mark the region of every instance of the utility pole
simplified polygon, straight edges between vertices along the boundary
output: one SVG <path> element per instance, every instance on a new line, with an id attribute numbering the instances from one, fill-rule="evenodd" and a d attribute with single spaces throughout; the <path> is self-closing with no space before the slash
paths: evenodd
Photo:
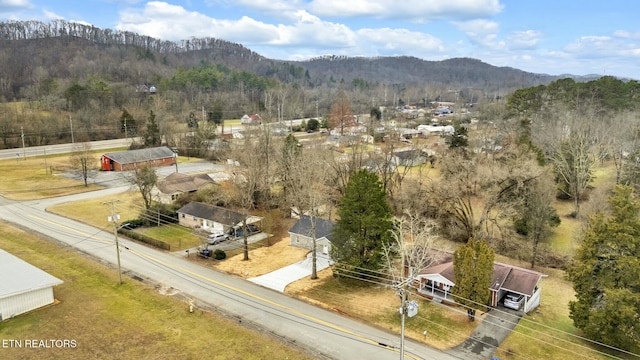
<path id="1" fill-rule="evenodd" d="M 21 136 L 23 151 L 23 157 L 26 161 L 26 150 L 25 146 L 24 133 L 23 126 L 21 126 Z"/>
<path id="2" fill-rule="evenodd" d="M 120 200 L 112 200 L 110 201 L 106 201 L 101 204 L 111 205 L 111 214 L 108 218 L 108 221 L 113 223 L 114 234 L 117 256 L 117 261 L 119 280 L 119 284 L 122 284 L 122 276 L 120 256 L 118 236 L 117 232 L 118 228 L 117 222 L 120 218 L 120 214 L 115 213 L 115 203 Z"/>
<path id="3" fill-rule="evenodd" d="M 178 160 L 177 162 L 178 156 L 178 150 L 176 149 L 174 149 L 174 153 L 173 155 L 175 163 L 176 173 L 178 173 Z"/>
<path id="4" fill-rule="evenodd" d="M 70 127 L 71 135 L 71 139 L 73 145 L 74 142 L 74 138 L 73 127 L 72 118 L 70 114 L 69 116 Z"/>

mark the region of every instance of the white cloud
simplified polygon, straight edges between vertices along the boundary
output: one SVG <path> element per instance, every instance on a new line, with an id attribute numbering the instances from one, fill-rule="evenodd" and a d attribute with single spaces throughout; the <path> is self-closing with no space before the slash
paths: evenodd
<path id="1" fill-rule="evenodd" d="M 542 33 L 538 31 L 530 30 L 525 31 L 517 31 L 510 34 L 507 38 L 508 48 L 511 50 L 525 50 L 534 49 L 537 45 L 542 35 Z"/>
<path id="2" fill-rule="evenodd" d="M 371 48 L 363 54 L 369 55 L 375 54 L 378 55 L 389 55 L 424 54 L 430 54 L 443 52 L 445 48 L 441 40 L 428 34 L 401 29 L 380 28 L 382 29 L 362 29 L 356 32 L 360 37 L 358 44 L 366 44 Z"/>
<path id="3" fill-rule="evenodd" d="M 309 11 L 318 15 L 336 17 L 371 16 L 378 18 L 406 19 L 416 21 L 425 21 L 444 18 L 461 19 L 468 19 L 492 16 L 501 12 L 504 6 L 500 4 L 499 0 L 450 0 L 446 1 L 436 0 L 405 0 L 401 1 L 393 0 L 312 0 L 309 6 Z"/>
<path id="4" fill-rule="evenodd" d="M 33 8 L 33 6 L 30 2 L 29 0 L 0 0 L 0 11 L 7 10 L 31 9 Z"/>
<path id="5" fill-rule="evenodd" d="M 482 19 L 460 22 L 453 22 L 454 25 L 458 27 L 459 30 L 463 31 L 472 42 L 487 48 L 499 48 L 504 47 L 504 43 L 498 42 L 497 37 L 499 31 L 499 27 L 498 23 Z"/>
<path id="6" fill-rule="evenodd" d="M 627 39 L 640 39 L 640 32 L 631 32 L 623 30 L 618 30 L 613 33 L 613 34 L 615 37 Z"/>
<path id="7" fill-rule="evenodd" d="M 312 43 L 314 47 L 337 47 L 352 46 L 355 40 L 355 34 L 344 25 L 323 21 L 301 9 L 290 14 L 292 24 L 270 24 L 245 16 L 235 20 L 221 20 L 212 18 L 197 12 L 189 12 L 182 7 L 161 2 L 150 2 L 141 10 L 131 9 L 121 12 L 120 24 L 116 25 L 117 29 L 135 32 L 162 39 L 175 41 L 195 37 L 214 37 L 249 45 L 261 44 L 265 45 L 294 46 Z"/>

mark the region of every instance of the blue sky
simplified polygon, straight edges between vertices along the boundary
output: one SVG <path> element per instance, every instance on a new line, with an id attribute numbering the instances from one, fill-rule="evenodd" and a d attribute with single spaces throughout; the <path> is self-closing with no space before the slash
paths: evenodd
<path id="1" fill-rule="evenodd" d="M 409 55 L 428 60 L 440 60 L 455 57 L 472 57 L 496 66 L 508 66 L 536 73 L 585 75 L 601 74 L 640 79 L 640 22 L 636 20 L 640 10 L 640 1 L 632 0 L 330 0 L 168 0 L 161 1 L 115 0 L 0 0 L 0 20 L 45 20 L 61 19 L 91 24 L 97 27 L 131 31 L 166 40 L 181 40 L 196 37 L 213 37 L 239 43 L 269 58 L 289 60 L 302 60 L 322 55 L 373 56 Z"/>

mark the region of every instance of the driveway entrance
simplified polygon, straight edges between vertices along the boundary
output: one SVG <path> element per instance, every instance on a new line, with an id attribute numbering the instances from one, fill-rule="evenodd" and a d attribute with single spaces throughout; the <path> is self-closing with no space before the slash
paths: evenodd
<path id="1" fill-rule="evenodd" d="M 479 360 L 491 359 L 497 348 L 507 337 L 518 323 L 522 315 L 522 312 L 509 309 L 500 306 L 491 310 L 467 340 L 461 344 L 445 352 L 462 359 Z"/>
<path id="2" fill-rule="evenodd" d="M 309 253 L 305 259 L 299 262 L 260 276 L 248 279 L 249 281 L 278 291 L 283 292 L 287 285 L 293 282 L 311 275 L 312 269 L 312 253 Z M 316 265 L 317 271 L 325 269 L 330 266 L 330 261 L 328 257 L 318 255 Z"/>

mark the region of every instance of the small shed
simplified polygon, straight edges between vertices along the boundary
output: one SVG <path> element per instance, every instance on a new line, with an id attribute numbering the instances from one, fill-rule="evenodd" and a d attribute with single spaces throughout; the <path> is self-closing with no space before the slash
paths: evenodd
<path id="1" fill-rule="evenodd" d="M 290 239 L 290 245 L 311 250 L 313 249 L 313 223 L 311 217 L 303 214 L 300 218 L 289 231 Z M 331 233 L 334 223 L 329 220 L 317 217 L 314 217 L 315 225 L 316 250 L 318 254 L 329 255 L 331 248 Z"/>
<path id="2" fill-rule="evenodd" d="M 105 171 L 125 171 L 134 170 L 139 167 L 146 165 L 155 167 L 175 165 L 177 160 L 176 155 L 170 148 L 162 146 L 164 147 L 159 147 L 131 150 L 119 152 L 107 153 L 101 156 L 101 169 Z"/>
<path id="3" fill-rule="evenodd" d="M 63 281 L 5 251 L 0 248 L 0 273 L 3 277 L 0 281 L 0 321 L 13 317 L 50 304 L 54 303 L 53 287 L 63 283 Z"/>

